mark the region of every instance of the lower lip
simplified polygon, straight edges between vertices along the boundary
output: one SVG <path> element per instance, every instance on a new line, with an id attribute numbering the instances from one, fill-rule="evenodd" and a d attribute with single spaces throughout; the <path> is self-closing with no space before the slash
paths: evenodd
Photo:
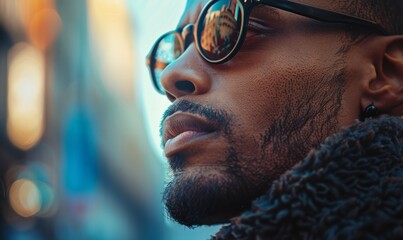
<path id="1" fill-rule="evenodd" d="M 206 135 L 210 133 L 208 132 L 207 132 L 186 131 L 182 133 L 173 138 L 168 140 L 165 144 L 164 152 L 165 152 L 166 157 L 169 157 L 183 149 L 187 145 L 192 143 L 197 140 L 201 137 Z"/>

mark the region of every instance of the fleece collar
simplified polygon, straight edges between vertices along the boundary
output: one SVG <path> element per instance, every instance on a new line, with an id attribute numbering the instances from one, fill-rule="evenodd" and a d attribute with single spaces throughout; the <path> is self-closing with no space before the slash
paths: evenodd
<path id="1" fill-rule="evenodd" d="M 305 159 L 284 174 L 272 184 L 267 194 L 253 202 L 251 209 L 233 220 L 231 224 L 222 228 L 213 239 L 219 240 L 224 239 L 362 239 L 403 239 L 403 122 L 400 118 L 390 117 L 384 117 L 376 119 L 370 119 L 363 122 L 358 122 L 326 140 L 317 150 L 312 150 Z"/>

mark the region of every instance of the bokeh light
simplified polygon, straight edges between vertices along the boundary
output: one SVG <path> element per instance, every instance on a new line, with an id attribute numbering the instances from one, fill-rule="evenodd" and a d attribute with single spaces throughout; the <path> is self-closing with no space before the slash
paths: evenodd
<path id="1" fill-rule="evenodd" d="M 39 49 L 42 51 L 44 51 L 49 48 L 58 35 L 61 24 L 61 20 L 58 14 L 55 10 L 50 8 L 46 8 L 38 11 L 33 17 L 29 23 L 28 32 L 30 41 Z"/>
<path id="2" fill-rule="evenodd" d="M 41 202 L 39 189 L 35 183 L 27 179 L 19 179 L 14 182 L 11 186 L 9 193 L 9 200 L 12 207 L 14 211 L 23 217 L 30 217 L 34 215 L 40 211 L 41 207 Z"/>
<path id="3" fill-rule="evenodd" d="M 32 46 L 25 43 L 18 43 L 10 50 L 9 55 L 8 96 L 8 106 L 7 131 L 11 142 L 20 148 L 26 150 L 32 147 L 39 141 L 43 134 L 44 130 L 44 113 L 45 69 L 45 62 L 43 54 Z"/>
<path id="4" fill-rule="evenodd" d="M 135 65 L 133 41 L 133 34 L 132 36 L 133 27 L 130 23 L 129 13 L 124 0 L 88 0 L 88 16 L 90 30 L 93 43 L 93 50 L 96 60 L 99 62 L 102 79 L 107 87 L 123 99 L 132 102 L 134 94 L 134 69 Z"/>

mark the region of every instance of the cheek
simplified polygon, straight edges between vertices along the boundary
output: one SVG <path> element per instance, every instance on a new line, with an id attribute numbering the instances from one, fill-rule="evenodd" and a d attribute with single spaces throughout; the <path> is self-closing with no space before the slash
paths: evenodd
<path id="1" fill-rule="evenodd" d="M 283 115 L 287 109 L 295 109 L 297 104 L 306 96 L 317 79 L 323 78 L 323 73 L 318 66 L 313 64 L 309 66 L 303 65 L 291 66 L 280 61 L 263 64 L 256 68 L 234 74 L 227 75 L 230 77 L 223 88 L 229 90 L 223 92 L 221 96 L 227 104 L 226 108 L 231 110 L 232 114 L 237 117 L 237 122 L 245 129 L 253 133 L 261 134 L 275 118 L 283 117 Z"/>
<path id="2" fill-rule="evenodd" d="M 270 47 L 263 44 L 259 47 L 249 52 L 242 52 L 231 62 L 230 70 L 219 73 L 226 78 L 219 82 L 219 89 L 227 89 L 227 91 L 222 91 L 221 95 L 223 99 L 227 99 L 228 108 L 233 109 L 234 115 L 239 117 L 242 124 L 253 125 L 247 127 L 255 129 L 267 126 L 267 122 L 276 117 L 280 117 L 286 108 L 299 103 L 315 85 L 317 81 L 326 77 L 325 75 L 331 75 L 330 71 L 334 70 L 335 61 L 338 59 L 337 52 L 340 46 L 333 47 L 330 50 L 322 41 L 328 42 L 332 38 L 328 38 L 318 40 L 314 39 L 310 44 L 306 44 L 306 38 L 300 39 L 298 37 L 287 39 L 287 45 L 272 41 Z"/>

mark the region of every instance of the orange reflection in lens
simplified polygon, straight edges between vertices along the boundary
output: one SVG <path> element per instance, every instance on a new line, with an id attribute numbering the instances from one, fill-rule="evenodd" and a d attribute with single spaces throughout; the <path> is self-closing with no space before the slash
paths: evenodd
<path id="1" fill-rule="evenodd" d="M 210 57 L 219 59 L 224 55 L 228 54 L 233 48 L 235 43 L 238 38 L 238 30 L 237 23 L 232 10 L 223 5 L 220 10 L 211 10 L 207 13 L 204 27 L 202 33 L 201 40 L 201 44 L 204 51 L 207 51 Z M 217 5 L 222 3 L 218 2 Z"/>

